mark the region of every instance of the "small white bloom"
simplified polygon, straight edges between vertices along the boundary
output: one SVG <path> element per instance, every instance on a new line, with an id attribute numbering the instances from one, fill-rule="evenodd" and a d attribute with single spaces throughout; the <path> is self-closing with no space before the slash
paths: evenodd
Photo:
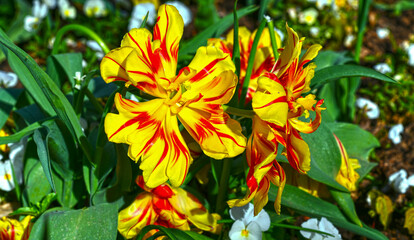
<path id="1" fill-rule="evenodd" d="M 18 82 L 18 78 L 16 74 L 12 72 L 10 72 L 0 71 L 0 87 L 11 88 L 16 86 Z"/>
<path id="2" fill-rule="evenodd" d="M 76 72 L 75 75 L 74 80 L 75 78 L 75 83 L 74 88 L 78 90 L 82 89 L 81 88 L 82 83 L 84 80 L 86 76 L 87 75 L 83 75 L 82 77 L 81 72 Z"/>
<path id="3" fill-rule="evenodd" d="M 392 70 L 388 64 L 386 63 L 381 63 L 374 65 L 374 67 L 373 68 L 377 71 L 383 74 L 390 73 L 392 72 Z"/>
<path id="4" fill-rule="evenodd" d="M 402 80 L 403 76 L 402 74 L 398 74 L 394 75 L 393 79 L 394 77 L 394 80 L 398 81 Z"/>
<path id="5" fill-rule="evenodd" d="M 101 0 L 87 0 L 84 5 L 84 7 L 83 9 L 85 13 L 88 17 L 102 17 L 107 15 L 107 11 L 106 9 L 105 2 Z"/>
<path id="6" fill-rule="evenodd" d="M 414 68 L 414 44 L 410 44 L 409 46 L 408 44 L 407 51 L 406 49 L 409 58 L 408 65 L 413 66 Z"/>
<path id="7" fill-rule="evenodd" d="M 380 39 L 384 39 L 388 37 L 390 33 L 390 30 L 386 28 L 377 28 L 376 31 L 377 34 Z"/>
<path id="8" fill-rule="evenodd" d="M 64 19 L 75 19 L 76 17 L 76 10 L 74 6 L 71 6 L 68 0 L 59 0 L 59 8 L 61 16 Z"/>
<path id="9" fill-rule="evenodd" d="M 359 98 L 356 100 L 356 104 L 358 108 L 365 108 L 367 109 L 366 113 L 369 119 L 375 119 L 379 117 L 380 113 L 378 105 L 370 100 L 365 98 Z"/>
<path id="10" fill-rule="evenodd" d="M 310 232 L 302 230 L 300 232 L 302 235 L 304 237 L 311 240 L 337 240 L 342 239 L 341 235 L 340 235 L 338 230 L 335 227 L 330 221 L 323 217 L 322 217 L 320 221 L 319 222 L 317 218 L 312 218 L 307 221 L 302 223 L 300 227 L 307 228 L 322 231 L 330 234 L 334 236 L 334 237 L 317 233 L 313 232 Z"/>
<path id="11" fill-rule="evenodd" d="M 346 36 L 344 40 L 344 46 L 347 47 L 351 47 L 355 39 L 355 36 L 350 34 Z"/>
<path id="12" fill-rule="evenodd" d="M 270 226 L 270 218 L 264 209 L 256 216 L 254 216 L 254 205 L 250 203 L 246 205 L 241 207 L 234 207 L 230 209 L 230 217 L 235 221 L 230 229 L 229 236 L 231 240 L 239 240 L 237 239 L 251 240 L 262 239 L 262 232 L 267 231 Z"/>
<path id="13" fill-rule="evenodd" d="M 48 10 L 48 9 L 47 5 L 43 3 L 41 4 L 39 0 L 34 0 L 33 3 L 32 11 L 32 15 L 29 15 L 25 16 L 24 23 L 24 29 L 29 32 L 32 32 L 37 29 L 41 22 L 43 18 L 45 18 L 47 14 Z"/>
<path id="14" fill-rule="evenodd" d="M 9 191 L 13 190 L 15 186 L 14 184 L 12 170 L 11 161 L 9 160 L 5 160 L 7 161 L 0 161 L 0 189 L 4 191 Z"/>
<path id="15" fill-rule="evenodd" d="M 57 4 L 56 0 L 43 0 L 43 3 L 46 4 L 49 9 L 54 9 L 56 6 L 56 2 Z"/>
<path id="16" fill-rule="evenodd" d="M 95 53 L 98 59 L 102 59 L 104 56 L 104 55 L 103 51 L 101 47 L 96 41 L 92 40 L 88 40 L 86 43 L 86 47 L 87 46 L 92 49 L 92 50 L 96 52 Z"/>
<path id="17" fill-rule="evenodd" d="M 184 22 L 184 26 L 186 26 L 190 23 L 192 22 L 192 13 L 190 9 L 183 3 L 179 1 L 169 1 L 164 4 L 175 6 L 179 13 L 182 17 Z"/>
<path id="18" fill-rule="evenodd" d="M 128 28 L 130 30 L 133 28 L 139 28 L 141 25 L 147 13 L 148 13 L 147 23 L 150 25 L 154 25 L 157 16 L 156 9 L 153 3 L 142 3 L 135 5 L 131 14 L 131 17 Z"/>
<path id="19" fill-rule="evenodd" d="M 316 6 L 318 9 L 322 9 L 326 6 L 330 6 L 332 4 L 332 0 L 317 0 L 316 2 Z"/>
<path id="20" fill-rule="evenodd" d="M 413 175 L 408 178 L 407 177 L 407 172 L 403 169 L 399 170 L 401 171 L 396 172 L 389 176 L 388 180 L 389 184 L 396 192 L 404 194 L 408 189 L 410 186 L 414 186 L 414 175 Z"/>
<path id="21" fill-rule="evenodd" d="M 280 38 L 281 42 L 283 42 L 284 38 L 285 37 L 283 32 L 275 27 L 274 29 L 278 34 Z"/>
<path id="22" fill-rule="evenodd" d="M 295 8 L 289 8 L 288 7 L 287 12 L 289 16 L 292 20 L 296 20 L 297 18 L 297 12 Z"/>
<path id="23" fill-rule="evenodd" d="M 88 128 L 88 124 L 87 120 L 81 117 L 80 116 L 79 122 L 81 126 L 83 132 L 84 131 Z"/>
<path id="24" fill-rule="evenodd" d="M 318 12 L 317 10 L 313 8 L 310 8 L 303 11 L 304 12 L 299 13 L 299 22 L 302 23 L 306 23 L 308 25 L 313 25 L 315 22 L 318 16 Z"/>
<path id="25" fill-rule="evenodd" d="M 318 36 L 320 31 L 319 27 L 312 27 L 311 26 L 310 31 L 311 36 L 316 37 Z"/>
<path id="26" fill-rule="evenodd" d="M 403 125 L 401 124 L 397 124 L 390 128 L 389 132 L 388 137 L 394 144 L 399 144 L 401 141 L 401 134 L 403 133 L 404 129 Z"/>
<path id="27" fill-rule="evenodd" d="M 4 191 L 9 191 L 13 190 L 15 186 L 13 178 L 12 165 L 13 165 L 14 170 L 18 183 L 23 183 L 23 160 L 25 149 L 26 140 L 22 139 L 20 142 L 9 144 L 10 151 L 9 152 L 9 159 L 4 161 L 0 161 L 0 189 Z"/>
<path id="28" fill-rule="evenodd" d="M 87 66 L 88 64 L 86 60 L 84 59 L 82 59 L 82 68 L 88 67 Z"/>

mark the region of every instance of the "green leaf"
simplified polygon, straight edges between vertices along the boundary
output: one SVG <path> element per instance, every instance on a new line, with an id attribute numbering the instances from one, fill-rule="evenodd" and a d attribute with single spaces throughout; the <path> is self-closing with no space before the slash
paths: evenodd
<path id="1" fill-rule="evenodd" d="M 396 83 L 396 81 L 389 77 L 385 75 L 380 73 L 373 69 L 364 67 L 357 65 L 337 65 L 333 66 L 327 67 L 315 72 L 315 74 L 311 82 L 311 89 L 326 82 L 337 79 L 347 77 L 368 77 L 388 82 Z"/>
<path id="2" fill-rule="evenodd" d="M 325 217 L 335 225 L 342 228 L 346 229 L 365 237 L 375 240 L 384 240 L 388 239 L 380 232 L 367 226 L 361 227 L 352 223 L 347 220 L 338 207 L 333 204 L 311 195 L 303 191 L 296 187 L 290 185 L 286 185 L 283 192 L 282 199 L 282 205 L 290 208 L 300 213 L 310 217 L 314 217 L 318 218 Z M 272 184 L 269 193 L 269 199 L 276 199 L 277 188 Z"/>
<path id="3" fill-rule="evenodd" d="M 84 209 L 78 210 L 50 210 L 41 216 L 34 224 L 30 236 L 29 240 L 41 239 L 60 240 L 83 239 L 96 239 L 109 240 L 116 239 L 117 233 L 117 226 L 118 212 L 115 204 L 103 204 Z"/>
<path id="4" fill-rule="evenodd" d="M 228 28 L 232 26 L 233 22 L 233 18 L 232 14 L 229 14 L 218 21 L 218 22 L 199 33 L 193 38 L 189 42 L 183 43 L 179 50 L 179 56 L 183 57 L 182 56 L 195 53 L 198 48 L 206 45 L 209 38 L 218 37 L 225 32 Z M 248 6 L 237 11 L 237 16 L 240 18 L 254 12 L 259 8 L 252 6 Z"/>
<path id="5" fill-rule="evenodd" d="M 167 228 L 162 226 L 154 225 L 150 225 L 143 228 L 137 237 L 137 240 L 142 240 L 146 233 L 147 233 L 151 230 L 156 229 L 162 234 L 159 235 L 164 235 L 168 237 L 172 240 L 210 240 L 212 239 L 194 232 L 188 231 L 182 231 L 178 229 L 171 228 Z"/>
<path id="6" fill-rule="evenodd" d="M 0 128 L 2 128 L 6 122 L 9 116 L 11 111 L 15 105 L 17 101 L 17 100 L 22 92 L 22 89 L 21 89 L 0 88 Z"/>
<path id="7" fill-rule="evenodd" d="M 23 71 L 25 79 L 22 83 L 31 94 L 39 105 L 47 112 L 49 116 L 53 116 L 57 114 L 67 126 L 73 138 L 77 140 L 88 159 L 92 162 L 92 152 L 90 144 L 87 141 L 75 112 L 71 105 L 64 95 L 56 85 L 50 78 L 36 63 L 29 55 L 12 43 L 2 30 L 0 30 L 0 42 L 5 50 L 6 47 L 9 51 L 6 51 L 10 65 L 14 64 L 13 70 L 18 74 L 20 79 L 22 80 L 19 74 L 19 72 Z"/>
<path id="8" fill-rule="evenodd" d="M 336 176 L 340 168 L 341 162 L 341 156 L 335 139 L 330 129 L 322 122 L 318 130 L 313 133 L 309 134 L 303 134 L 301 135 L 304 140 L 308 145 L 310 150 L 311 158 L 311 168 L 307 175 L 311 178 L 318 181 L 326 184 L 336 189 L 347 192 L 348 190 L 336 181 Z"/>
<path id="9" fill-rule="evenodd" d="M 43 127 L 40 122 L 36 122 L 32 124 L 23 129 L 16 133 L 12 135 L 5 137 L 0 137 L 0 145 L 3 144 L 14 143 L 20 141 L 20 139 L 30 134 L 31 134 L 38 129 L 42 128 Z M 47 120 L 50 121 L 54 121 L 52 120 Z"/>
<path id="10" fill-rule="evenodd" d="M 349 219 L 354 223 L 362 227 L 362 223 L 357 215 L 353 199 L 352 200 L 351 194 L 333 189 L 329 189 L 332 196 L 338 204 L 340 208 Z"/>
<path id="11" fill-rule="evenodd" d="M 40 162 L 32 156 L 26 159 L 26 162 L 32 161 L 36 164 L 29 169 L 26 169 L 27 163 L 25 166 L 25 188 L 23 193 L 25 197 L 27 197 L 28 202 L 34 204 L 38 202 L 51 191 L 51 188 L 42 166 Z M 37 149 L 32 149 L 35 151 Z M 26 150 L 29 151 L 29 148 Z"/>
<path id="12" fill-rule="evenodd" d="M 320 51 L 313 61 L 316 65 L 317 66 L 316 71 L 318 71 L 324 68 L 336 65 L 342 65 L 349 62 L 351 62 L 354 60 L 350 57 L 346 56 L 347 52 L 346 51 L 340 52 L 333 51 L 327 50 L 329 51 Z"/>
<path id="13" fill-rule="evenodd" d="M 41 130 L 35 130 L 33 137 L 34 140 L 37 146 L 37 151 L 41 165 L 42 165 L 44 173 L 53 191 L 57 191 L 55 189 L 55 184 L 52 177 L 51 170 L 51 162 L 50 157 L 47 150 L 46 142 L 44 139 L 46 138 L 45 133 L 42 134 Z"/>
<path id="14" fill-rule="evenodd" d="M 47 69 L 46 71 L 51 78 L 58 86 L 62 86 L 64 80 L 66 79 L 70 80 L 71 86 L 74 86 L 74 77 L 76 72 L 82 72 L 82 53 L 65 53 L 61 54 L 52 55 L 47 58 Z"/>

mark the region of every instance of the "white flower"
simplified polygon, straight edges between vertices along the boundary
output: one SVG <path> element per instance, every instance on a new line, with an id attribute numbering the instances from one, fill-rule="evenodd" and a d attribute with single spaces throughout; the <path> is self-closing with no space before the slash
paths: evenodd
<path id="1" fill-rule="evenodd" d="M 17 143 L 9 144 L 10 151 L 9 154 L 9 159 L 4 161 L 0 161 L 0 189 L 4 191 L 9 191 L 13 190 L 15 186 L 13 178 L 12 165 L 13 165 L 15 175 L 19 183 L 22 183 L 23 179 L 23 161 L 25 146 L 25 140 L 21 140 L 21 141 Z"/>
<path id="2" fill-rule="evenodd" d="M 373 102 L 368 99 L 364 98 L 358 98 L 356 101 L 356 103 L 357 107 L 361 108 L 365 108 L 367 109 L 366 113 L 369 119 L 375 119 L 379 117 L 380 112 L 377 104 Z"/>
<path id="3" fill-rule="evenodd" d="M 72 19 L 76 18 L 76 11 L 75 7 L 71 6 L 68 0 L 59 0 L 59 8 L 61 16 L 64 19 Z"/>
<path id="4" fill-rule="evenodd" d="M 297 12 L 295 8 L 289 8 L 288 7 L 287 12 L 289 16 L 292 20 L 296 20 L 297 16 Z"/>
<path id="5" fill-rule="evenodd" d="M 101 47 L 96 41 L 92 40 L 88 40 L 86 43 L 86 45 L 94 51 L 96 52 L 96 55 L 98 59 L 102 59 L 104 55 L 103 51 Z"/>
<path id="6" fill-rule="evenodd" d="M 349 47 L 351 47 L 353 42 L 354 42 L 355 38 L 355 36 L 350 34 L 346 36 L 344 40 L 344 46 Z"/>
<path id="7" fill-rule="evenodd" d="M 322 9 L 326 6 L 330 6 L 332 4 L 332 0 L 317 0 L 316 2 L 316 6 L 318 9 Z"/>
<path id="8" fill-rule="evenodd" d="M 83 9 L 85 13 L 88 17 L 102 17 L 107 15 L 107 11 L 106 9 L 105 2 L 101 0 L 87 0 L 84 5 Z"/>
<path id="9" fill-rule="evenodd" d="M 377 28 L 376 31 L 377 34 L 380 39 L 383 39 L 388 37 L 390 33 L 390 30 L 386 28 Z"/>
<path id="10" fill-rule="evenodd" d="M 254 216 L 254 205 L 250 203 L 242 207 L 234 207 L 230 209 L 230 215 L 233 220 L 235 220 L 229 232 L 229 236 L 231 240 L 236 240 L 240 239 L 247 240 L 258 240 L 262 239 L 262 232 L 267 231 L 270 226 L 270 218 L 268 214 L 263 210 L 256 216 Z"/>
<path id="11" fill-rule="evenodd" d="M 75 75 L 74 80 L 75 78 L 75 83 L 74 88 L 78 90 L 80 90 L 81 89 L 81 85 L 84 80 L 86 76 L 87 75 L 83 75 L 82 77 L 81 72 L 76 72 Z"/>
<path id="12" fill-rule="evenodd" d="M 81 126 L 83 132 L 88 129 L 88 124 L 87 120 L 81 117 L 80 116 L 79 122 Z"/>
<path id="13" fill-rule="evenodd" d="M 307 221 L 302 223 L 300 227 L 307 228 L 317 230 L 328 233 L 334 236 L 334 237 L 313 232 L 310 232 L 302 230 L 299 232 L 303 235 L 302 236 L 308 239 L 315 240 L 337 240 L 342 239 L 340 234 L 339 233 L 339 232 L 335 227 L 330 221 L 323 217 L 322 217 L 320 221 L 319 222 L 317 218 L 312 218 Z"/>
<path id="14" fill-rule="evenodd" d="M 414 67 L 414 44 L 409 44 L 406 51 L 407 51 L 407 52 L 409 59 L 408 63 L 409 65 Z"/>
<path id="15" fill-rule="evenodd" d="M 377 71 L 383 74 L 390 73 L 392 72 L 392 70 L 388 64 L 386 63 L 381 63 L 374 65 L 374 67 L 373 68 Z"/>
<path id="16" fill-rule="evenodd" d="M 18 78 L 16 74 L 12 72 L 10 72 L 0 71 L 0 87 L 11 88 L 16 86 L 18 82 Z"/>
<path id="17" fill-rule="evenodd" d="M 317 27 L 312 27 L 311 26 L 310 31 L 311 36 L 316 37 L 319 35 L 320 29 Z"/>
<path id="18" fill-rule="evenodd" d="M 46 4 L 49 9 L 54 9 L 56 6 L 56 0 L 43 0 L 44 4 Z"/>
<path id="19" fill-rule="evenodd" d="M 408 189 L 410 186 L 414 186 L 414 175 L 410 176 L 407 180 L 407 172 L 403 169 L 399 170 L 401 171 L 396 172 L 389 176 L 388 181 L 391 186 L 396 192 L 404 194 Z"/>
<path id="20" fill-rule="evenodd" d="M 191 11 L 186 5 L 179 1 L 169 1 L 164 4 L 175 6 L 179 13 L 182 17 L 184 22 L 184 26 L 186 26 L 190 23 L 192 22 L 192 13 Z"/>
<path id="21" fill-rule="evenodd" d="M 394 75 L 393 79 L 394 77 L 394 80 L 398 81 L 402 80 L 403 76 L 402 74 L 398 74 Z"/>
<path id="22" fill-rule="evenodd" d="M 275 27 L 274 29 L 278 34 L 280 38 L 281 42 L 283 42 L 284 38 L 284 33 L 280 30 Z"/>
<path id="23" fill-rule="evenodd" d="M 131 14 L 131 17 L 128 28 L 130 30 L 133 28 L 139 28 L 141 25 L 147 13 L 148 13 L 147 23 L 150 25 L 154 25 L 157 15 L 155 5 L 152 3 L 148 2 L 146 3 L 142 3 L 135 5 Z"/>
<path id="24" fill-rule="evenodd" d="M 43 18 L 45 18 L 47 14 L 48 10 L 48 9 L 47 5 L 43 3 L 41 4 L 39 0 L 34 0 L 33 3 L 32 11 L 32 15 L 29 15 L 25 17 L 24 22 L 24 29 L 29 32 L 33 32 L 36 28 L 37 29 L 41 22 Z"/>
<path id="25" fill-rule="evenodd" d="M 317 10 L 313 8 L 310 8 L 303 11 L 304 12 L 299 13 L 299 22 L 302 23 L 306 23 L 308 25 L 313 25 L 315 22 L 318 16 L 318 12 Z"/>
<path id="26" fill-rule="evenodd" d="M 388 137 L 394 144 L 399 144 L 401 141 L 401 134 L 403 133 L 404 129 L 403 125 L 401 124 L 397 124 L 390 128 L 389 132 Z"/>

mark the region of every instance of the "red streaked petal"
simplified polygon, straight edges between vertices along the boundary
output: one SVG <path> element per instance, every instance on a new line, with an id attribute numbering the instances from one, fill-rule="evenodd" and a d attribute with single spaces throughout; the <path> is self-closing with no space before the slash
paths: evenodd
<path id="1" fill-rule="evenodd" d="M 126 65 L 126 61 L 127 57 L 134 49 L 130 47 L 126 47 L 122 48 L 118 48 L 111 51 L 105 55 L 101 62 L 100 69 L 103 80 L 108 83 L 115 81 L 122 81 L 126 83 L 130 81 L 125 69 Z"/>

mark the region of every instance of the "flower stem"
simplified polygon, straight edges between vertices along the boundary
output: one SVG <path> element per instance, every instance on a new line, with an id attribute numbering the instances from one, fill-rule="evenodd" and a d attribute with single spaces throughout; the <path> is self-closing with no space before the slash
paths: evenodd
<path id="1" fill-rule="evenodd" d="M 267 23 L 270 35 L 272 48 L 273 50 L 275 61 L 276 62 L 279 57 L 278 48 L 281 46 L 278 46 L 276 41 L 273 20 L 269 18 L 268 20 L 267 18 Z"/>
<path id="2" fill-rule="evenodd" d="M 231 107 L 227 105 L 223 105 L 223 109 L 228 113 L 234 115 L 247 118 L 253 118 L 255 114 L 253 110 L 249 110 L 241 109 L 233 107 Z"/>
<path id="3" fill-rule="evenodd" d="M 229 178 L 232 162 L 233 159 L 229 159 L 227 158 L 222 160 L 223 162 L 222 169 L 219 186 L 219 189 L 216 202 L 216 212 L 220 215 L 222 215 L 224 211 L 226 205 L 226 201 L 225 201 L 228 190 L 228 184 Z"/>
<path id="4" fill-rule="evenodd" d="M 56 54 L 58 51 L 59 43 L 60 45 L 63 36 L 66 32 L 73 31 L 81 32 L 97 42 L 100 46 L 105 54 L 109 52 L 110 51 L 106 44 L 105 43 L 100 37 L 100 36 L 90 29 L 86 27 L 79 24 L 71 24 L 67 25 L 62 28 L 57 32 L 52 51 L 52 55 Z"/>

